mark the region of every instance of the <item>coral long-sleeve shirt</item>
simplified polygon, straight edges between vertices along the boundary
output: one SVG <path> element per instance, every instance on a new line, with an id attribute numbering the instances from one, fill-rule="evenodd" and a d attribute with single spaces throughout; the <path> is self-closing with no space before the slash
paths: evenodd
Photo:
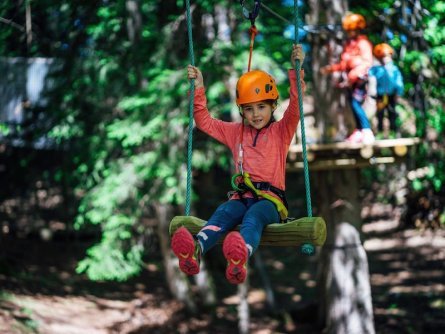
<path id="1" fill-rule="evenodd" d="M 197 128 L 228 147 L 231 151 L 234 163 L 236 167 L 236 172 L 239 172 L 237 164 L 241 137 L 243 137 L 242 148 L 243 146 L 243 170 L 249 173 L 252 181 L 257 182 L 269 182 L 271 185 L 283 190 L 285 189 L 285 179 L 286 159 L 291 141 L 295 133 L 300 117 L 299 112 L 296 82 L 296 74 L 294 70 L 289 70 L 290 92 L 290 100 L 289 105 L 281 120 L 276 122 L 272 122 L 269 126 L 258 130 L 248 125 L 242 125 L 242 123 L 221 121 L 212 117 L 207 108 L 207 102 L 204 88 L 199 88 L 195 90 L 194 111 L 194 117 Z M 304 78 L 304 72 L 301 70 L 301 78 Z M 278 198 L 274 193 L 268 192 L 271 195 Z M 240 135 L 243 130 L 243 136 Z"/>
<path id="2" fill-rule="evenodd" d="M 347 72 L 349 83 L 355 83 L 358 79 L 366 76 L 368 71 L 371 66 L 373 61 L 372 48 L 372 44 L 365 35 L 360 35 L 356 38 L 347 40 L 343 48 L 340 62 L 330 66 L 330 71 L 335 72 L 342 71 Z"/>

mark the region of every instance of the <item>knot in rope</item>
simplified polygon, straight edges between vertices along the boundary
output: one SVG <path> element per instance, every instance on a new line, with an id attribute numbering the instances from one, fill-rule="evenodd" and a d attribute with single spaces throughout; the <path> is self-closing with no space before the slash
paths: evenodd
<path id="1" fill-rule="evenodd" d="M 259 32 L 255 25 L 253 25 L 249 28 L 249 32 L 251 35 L 251 39 L 254 38 L 255 38 L 255 37 Z"/>

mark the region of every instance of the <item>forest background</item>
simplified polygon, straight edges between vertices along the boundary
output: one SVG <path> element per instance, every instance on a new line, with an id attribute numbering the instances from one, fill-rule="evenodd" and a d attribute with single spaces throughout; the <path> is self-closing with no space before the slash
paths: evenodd
<path id="1" fill-rule="evenodd" d="M 76 266 L 77 273 L 96 281 L 124 281 L 142 276 L 152 262 L 159 261 L 159 252 L 167 252 L 159 229 L 166 229 L 160 222 L 176 214 L 183 214 L 186 189 L 187 118 L 189 85 L 185 75 L 185 67 L 190 62 L 184 2 L 180 1 L 42 1 L 8 1 L 0 4 L 0 53 L 4 63 L 13 58 L 43 58 L 51 60 L 51 72 L 45 83 L 44 103 L 28 103 L 27 97 L 23 99 L 24 118 L 17 122 L 2 118 L 0 124 L 0 156 L 2 185 L 0 189 L 1 247 L 11 238 L 56 238 L 61 234 L 70 242 L 85 238 L 89 243 Z M 386 41 L 397 51 L 396 61 L 402 70 L 405 81 L 405 104 L 399 106 L 402 120 L 411 118 L 414 126 L 406 133 L 421 139 L 410 167 L 413 172 L 404 187 L 406 194 L 401 202 L 394 203 L 405 208 L 400 227 L 439 229 L 445 225 L 445 174 L 444 125 L 445 63 L 444 1 L 322 1 L 317 4 L 328 12 L 338 7 L 361 13 L 368 21 L 367 34 L 374 43 Z M 232 85 L 247 66 L 250 21 L 244 19 L 238 1 L 194 1 L 192 5 L 195 60 L 204 73 L 210 109 L 215 117 L 229 119 L 236 117 Z M 293 1 L 274 1 L 266 5 L 290 23 L 262 9 L 257 25 L 260 33 L 256 40 L 253 64 L 276 75 L 283 100 L 288 96 L 285 72 L 290 66 L 289 56 L 293 39 Z M 225 195 L 218 189 L 225 189 L 231 170 L 228 152 L 221 146 L 195 131 L 193 154 L 195 214 L 205 219 Z M 300 2 L 301 37 L 308 56 L 304 65 L 310 96 L 312 79 L 318 72 L 319 59 L 310 45 L 315 38 L 334 40 L 341 44 L 341 16 L 318 15 L 319 22 L 305 22 L 316 1 Z M 370 190 L 377 179 L 379 184 L 391 184 L 389 178 L 395 176 L 383 168 L 375 167 L 363 171 L 363 188 Z M 0 269 L 9 275 L 17 272 L 4 260 Z M 378 200 L 390 203 L 394 195 L 388 189 Z M 22 85 L 27 79 L 23 72 L 19 80 L 6 81 L 12 85 Z M 302 206 L 295 209 L 297 216 L 305 214 Z"/>

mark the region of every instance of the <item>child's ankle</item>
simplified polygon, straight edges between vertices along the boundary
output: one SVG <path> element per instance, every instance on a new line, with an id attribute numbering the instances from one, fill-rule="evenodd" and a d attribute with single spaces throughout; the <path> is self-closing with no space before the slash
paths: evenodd
<path id="1" fill-rule="evenodd" d="M 199 258 L 201 257 L 203 252 L 202 251 L 202 247 L 201 242 L 197 239 L 195 239 L 195 256 L 196 254 Z"/>

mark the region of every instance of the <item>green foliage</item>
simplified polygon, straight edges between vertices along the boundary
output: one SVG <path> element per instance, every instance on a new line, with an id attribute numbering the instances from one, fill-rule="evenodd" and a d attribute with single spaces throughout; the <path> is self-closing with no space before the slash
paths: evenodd
<path id="1" fill-rule="evenodd" d="M 77 271 L 97 280 L 111 279 L 122 280 L 139 273 L 143 256 L 150 256 L 144 248 L 148 230 L 142 223 L 148 217 L 153 217 L 154 207 L 165 203 L 181 206 L 185 201 L 188 113 L 188 83 L 185 76 L 185 67 L 189 62 L 183 1 L 141 1 L 136 14 L 128 12 L 125 1 L 63 1 L 46 0 L 31 3 L 36 20 L 33 48 L 27 49 L 23 33 L 9 25 L 2 25 L 0 32 L 0 51 L 7 56 L 46 56 L 60 58 L 64 64 L 63 71 L 58 74 L 56 88 L 51 96 L 52 108 L 45 111 L 53 123 L 48 135 L 69 149 L 70 162 L 54 178 L 70 180 L 80 201 L 75 225 L 78 229 L 93 225 L 101 230 L 101 241 L 88 250 L 86 258 L 79 263 Z M 424 41 L 416 44 L 428 47 L 408 48 L 404 59 L 397 59 L 404 73 L 408 97 L 420 85 L 427 101 L 427 111 L 415 104 L 419 134 L 426 141 L 418 163 L 433 166 L 429 175 L 413 183 L 414 187 L 440 190 L 445 182 L 444 153 L 434 147 L 443 147 L 444 113 L 444 62 L 445 56 L 443 22 L 444 1 L 421 1 L 431 14 L 418 22 L 418 28 L 423 30 Z M 227 83 L 247 70 L 250 22 L 242 18 L 241 7 L 230 1 L 194 1 L 194 46 L 196 62 L 203 72 L 212 116 L 219 118 L 236 111 Z M 286 69 L 290 67 L 289 57 L 292 41 L 283 37 L 287 23 L 263 11 L 257 23 L 260 34 L 255 42 L 252 67 L 270 71 L 277 78 L 281 99 L 288 97 Z M 230 170 L 230 154 L 224 147 L 194 131 L 193 154 L 193 169 L 207 171 L 217 165 Z M 371 24 L 370 33 L 374 41 L 380 39 L 382 25 L 378 18 L 384 10 L 393 6 L 394 1 L 385 0 L 376 2 L 351 1 L 352 8 L 364 13 Z M 0 6 L 0 17 L 17 17 L 17 23 L 24 25 L 24 8 L 6 2 Z M 397 28 L 397 14 L 391 14 L 390 24 L 396 35 L 390 43 L 400 51 L 404 30 Z M 217 30 L 216 4 L 227 11 L 229 32 Z M 279 2 L 272 2 L 267 6 L 292 22 L 293 8 L 284 6 Z M 203 26 L 203 13 L 213 18 L 212 24 Z M 0 135 L 8 130 L 0 123 Z M 421 75 L 424 81 L 416 81 Z M 430 138 L 437 146 L 431 145 Z"/>
<path id="2" fill-rule="evenodd" d="M 5 137 L 9 135 L 10 131 L 10 128 L 6 123 L 0 122 L 0 136 L 5 136 Z"/>
<path id="3" fill-rule="evenodd" d="M 110 217 L 105 228 L 103 230 L 101 242 L 88 250 L 88 257 L 81 261 L 76 269 L 78 273 L 86 272 L 92 280 L 114 280 L 123 281 L 130 277 L 135 275 L 140 272 L 142 262 L 143 248 L 141 244 L 131 244 L 133 223 L 130 218 L 124 215 L 115 215 Z"/>

